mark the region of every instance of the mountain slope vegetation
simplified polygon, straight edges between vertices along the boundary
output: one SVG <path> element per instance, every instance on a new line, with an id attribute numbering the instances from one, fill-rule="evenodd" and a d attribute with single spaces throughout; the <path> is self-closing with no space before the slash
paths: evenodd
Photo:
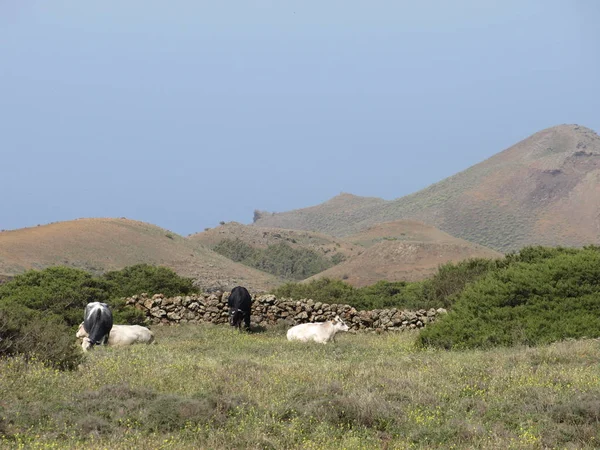
<path id="1" fill-rule="evenodd" d="M 361 247 L 339 239 L 319 233 L 303 231 L 255 227 L 234 222 L 230 222 L 215 228 L 189 236 L 190 241 L 200 242 L 220 254 L 232 260 L 269 273 L 285 279 L 301 280 L 320 272 L 354 255 L 360 253 Z"/>
<path id="2" fill-rule="evenodd" d="M 290 230 L 278 228 L 260 227 L 241 224 L 237 222 L 229 222 L 190 236 L 190 240 L 200 243 L 209 248 L 213 249 L 223 241 L 239 239 L 255 249 L 265 249 L 271 246 L 284 243 L 294 248 L 300 248 L 314 251 L 329 259 L 333 258 L 337 254 L 344 258 L 352 256 L 359 252 L 360 248 L 344 239 L 340 239 L 326 234 L 316 232 L 297 230 Z"/>
<path id="3" fill-rule="evenodd" d="M 432 275 L 440 265 L 469 258 L 496 258 L 503 255 L 498 252 L 454 237 L 434 227 L 416 221 L 400 220 L 375 225 L 354 235 L 343 238 L 334 238 L 321 233 L 244 225 L 233 222 L 193 235 L 190 239 L 198 240 L 218 252 L 234 260 L 285 278 L 299 280 L 306 279 L 310 280 L 324 277 L 344 280 L 352 286 L 361 287 L 383 280 L 392 281 L 411 281 L 420 280 Z"/>

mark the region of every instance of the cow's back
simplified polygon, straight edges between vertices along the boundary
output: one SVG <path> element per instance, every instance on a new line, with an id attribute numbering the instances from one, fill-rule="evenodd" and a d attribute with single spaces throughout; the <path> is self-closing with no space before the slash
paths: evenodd
<path id="1" fill-rule="evenodd" d="M 228 301 L 228 306 L 231 308 L 235 308 L 240 309 L 249 313 L 251 308 L 252 299 L 250 294 L 246 288 L 242 286 L 238 286 L 233 288 L 229 296 Z"/>
<path id="2" fill-rule="evenodd" d="M 335 332 L 329 322 L 320 322 L 318 323 L 308 323 L 296 325 L 288 330 L 287 335 L 287 340 L 298 340 L 304 342 L 310 341 L 311 340 L 320 343 L 325 343 L 329 341 Z"/>
<path id="3" fill-rule="evenodd" d="M 293 327 L 288 330 L 287 335 L 287 340 L 299 340 L 304 342 L 318 338 L 320 331 L 320 324 L 314 323 L 306 323 L 304 324 L 300 324 Z"/>
<path id="4" fill-rule="evenodd" d="M 83 327 L 88 334 L 89 340 L 93 343 L 101 343 L 110 332 L 113 326 L 113 318 L 111 310 L 106 304 L 98 302 L 92 302 L 87 305 L 84 314 L 84 323 Z"/>
<path id="5" fill-rule="evenodd" d="M 108 343 L 111 346 L 125 346 L 140 343 L 152 343 L 154 340 L 154 334 L 148 328 L 138 325 L 114 325 L 109 336 Z"/>

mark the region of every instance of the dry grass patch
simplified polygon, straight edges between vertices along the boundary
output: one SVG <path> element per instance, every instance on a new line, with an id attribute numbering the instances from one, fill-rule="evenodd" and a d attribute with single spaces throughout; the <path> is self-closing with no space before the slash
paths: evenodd
<path id="1" fill-rule="evenodd" d="M 307 449 L 349 448 L 597 448 L 600 437 L 600 342 L 593 340 L 570 341 L 542 347 L 452 352 L 415 349 L 416 333 L 382 334 L 342 334 L 335 344 L 322 345 L 287 342 L 282 328 L 249 334 L 215 326 L 156 327 L 158 345 L 123 348 L 101 348 L 90 354 L 77 372 L 57 372 L 36 361 L 17 359 L 0 361 L 0 445 L 7 448 L 87 448 L 91 445 L 109 448 L 299 448 Z"/>

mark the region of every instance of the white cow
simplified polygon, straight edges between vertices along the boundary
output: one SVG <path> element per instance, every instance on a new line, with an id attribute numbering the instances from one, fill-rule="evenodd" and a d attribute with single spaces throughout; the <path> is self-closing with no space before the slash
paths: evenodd
<path id="1" fill-rule="evenodd" d="M 334 341 L 335 334 L 339 331 L 348 331 L 349 328 L 338 315 L 333 320 L 320 323 L 308 323 L 296 325 L 288 330 L 287 335 L 288 341 L 297 340 L 304 342 L 313 341 L 325 344 L 331 340 Z"/>
<path id="2" fill-rule="evenodd" d="M 113 325 L 113 326 L 110 332 L 107 344 L 110 346 L 125 346 L 137 343 L 144 343 L 149 344 L 154 342 L 154 335 L 152 331 L 146 327 L 138 325 Z M 88 334 L 81 323 L 76 334 L 76 338 L 83 338 L 83 345 L 88 338 Z"/>

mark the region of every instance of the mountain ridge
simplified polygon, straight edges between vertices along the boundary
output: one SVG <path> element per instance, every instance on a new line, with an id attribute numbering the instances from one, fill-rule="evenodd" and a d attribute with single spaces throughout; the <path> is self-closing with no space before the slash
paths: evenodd
<path id="1" fill-rule="evenodd" d="M 373 224 L 401 219 L 413 219 L 432 225 L 454 236 L 504 252 L 517 250 L 528 244 L 580 246 L 600 241 L 600 229 L 597 224 L 600 213 L 600 193 L 597 187 L 600 176 L 600 137 L 591 129 L 577 125 L 559 125 L 542 130 L 470 167 L 414 193 L 389 201 L 381 199 L 343 194 L 311 207 L 280 213 L 265 214 L 254 221 L 254 226 L 271 226 L 318 231 L 341 237 L 355 233 Z M 584 210 L 573 205 L 583 205 Z"/>

